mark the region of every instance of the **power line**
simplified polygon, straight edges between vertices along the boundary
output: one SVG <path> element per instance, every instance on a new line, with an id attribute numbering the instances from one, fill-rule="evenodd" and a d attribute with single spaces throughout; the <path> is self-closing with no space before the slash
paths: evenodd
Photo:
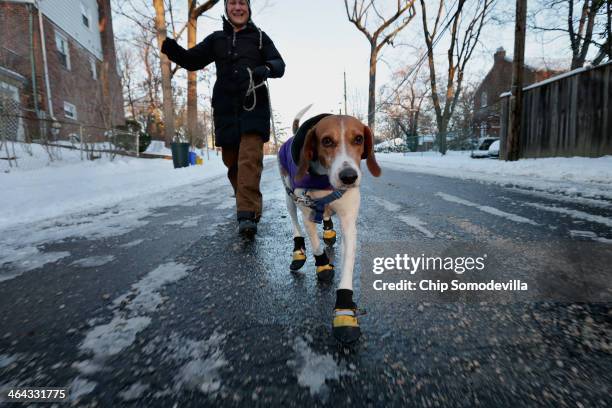
<path id="1" fill-rule="evenodd" d="M 422 55 L 417 62 L 412 68 L 408 74 L 404 77 L 400 83 L 392 93 L 386 98 L 384 102 L 380 103 L 379 106 L 385 105 L 397 94 L 404 83 L 411 77 L 413 73 L 417 72 L 425 60 L 428 54 L 427 49 Z M 456 17 L 459 11 L 459 9 L 456 10 L 453 16 L 439 33 L 432 43 L 432 53 L 433 51 L 445 32 L 449 28 L 451 23 Z M 444 24 L 445 21 L 450 14 L 451 13 L 447 13 L 441 24 Z M 455 0 L 455 2 L 451 8 L 451 11 L 457 4 L 458 0 Z M 379 111 L 380 107 L 374 110 Z"/>

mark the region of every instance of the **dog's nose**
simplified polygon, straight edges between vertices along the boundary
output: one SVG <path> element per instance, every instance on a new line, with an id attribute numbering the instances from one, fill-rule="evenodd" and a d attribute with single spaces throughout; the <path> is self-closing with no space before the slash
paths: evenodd
<path id="1" fill-rule="evenodd" d="M 341 170 L 339 174 L 339 177 L 342 182 L 346 185 L 348 185 L 353 184 L 356 180 L 358 176 L 357 172 L 352 168 L 346 168 L 342 170 Z"/>

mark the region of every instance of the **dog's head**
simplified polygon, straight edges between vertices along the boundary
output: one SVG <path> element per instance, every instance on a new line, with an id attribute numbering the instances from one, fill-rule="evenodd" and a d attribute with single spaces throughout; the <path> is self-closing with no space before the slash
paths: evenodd
<path id="1" fill-rule="evenodd" d="M 359 163 L 364 159 L 371 174 L 376 177 L 380 176 L 381 170 L 376 160 L 373 148 L 373 136 L 370 128 L 352 116 L 338 115 L 331 115 L 322 119 L 311 129 L 307 132 L 300 157 L 297 175 L 298 179 L 303 177 L 308 170 L 311 161 L 316 161 L 326 170 L 332 185 L 335 189 L 344 189 L 359 186 L 362 176 Z"/>

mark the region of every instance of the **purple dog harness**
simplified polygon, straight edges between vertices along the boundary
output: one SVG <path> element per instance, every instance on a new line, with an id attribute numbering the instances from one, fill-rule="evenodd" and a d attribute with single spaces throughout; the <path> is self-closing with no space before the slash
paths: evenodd
<path id="1" fill-rule="evenodd" d="M 295 135 L 286 141 L 281 147 L 278 155 L 280 164 L 284 170 L 288 173 L 291 187 L 287 188 L 287 192 L 290 197 L 313 209 L 312 221 L 316 223 L 322 223 L 324 210 L 326 205 L 339 198 L 344 194 L 344 190 L 335 190 L 331 184 L 327 175 L 323 175 L 317 174 L 310 168 L 303 178 L 297 180 L 296 178 L 298 167 L 297 163 L 304 141 L 307 131 L 315 125 L 324 117 L 329 116 L 329 114 L 322 114 L 307 120 L 298 130 Z M 319 199 L 315 199 L 311 198 L 305 194 L 308 190 L 331 190 L 332 192 L 328 195 Z M 305 190 L 303 195 L 298 197 L 294 192 L 297 188 Z"/>

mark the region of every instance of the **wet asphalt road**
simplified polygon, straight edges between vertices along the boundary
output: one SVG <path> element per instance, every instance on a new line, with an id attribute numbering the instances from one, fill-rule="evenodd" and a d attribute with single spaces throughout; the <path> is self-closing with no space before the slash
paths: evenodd
<path id="1" fill-rule="evenodd" d="M 491 406 L 603 407 L 612 405 L 612 309 L 609 303 L 509 302 L 452 302 L 416 301 L 370 290 L 360 256 L 356 261 L 356 300 L 368 313 L 360 318 L 363 336 L 359 344 L 349 349 L 338 346 L 330 335 L 330 316 L 335 298 L 335 286 L 316 283 L 312 256 L 299 274 L 288 273 L 292 245 L 291 232 L 275 162 L 267 162 L 262 184 L 266 211 L 253 242 L 237 237 L 229 186 L 223 179 L 169 192 L 154 209 L 143 214 L 132 210 L 129 203 L 49 224 L 48 230 L 71 228 L 86 235 L 66 234 L 37 247 L 41 254 L 69 253 L 57 260 L 22 273 L 13 262 L 1 265 L 0 276 L 19 275 L 0 282 L 0 389 L 12 386 L 70 386 L 73 405 L 113 407 L 256 406 Z M 578 272 L 592 279 L 610 282 L 611 237 L 612 203 L 598 200 L 571 201 L 511 187 L 391 170 L 384 167 L 382 179 L 365 178 L 359 222 L 359 248 L 391 242 L 440 252 L 461 241 L 485 246 L 524 277 L 558 267 L 562 276 Z M 587 261 L 568 265 L 562 258 L 569 248 L 588 248 Z M 544 207 L 560 207 L 574 212 L 550 211 Z M 585 213 L 601 217 L 586 220 Z"/>

